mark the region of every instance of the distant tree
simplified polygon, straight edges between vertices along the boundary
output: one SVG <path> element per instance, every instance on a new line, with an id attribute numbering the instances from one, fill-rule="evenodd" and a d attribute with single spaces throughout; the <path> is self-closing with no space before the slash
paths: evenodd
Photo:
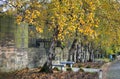
<path id="1" fill-rule="evenodd" d="M 101 26 L 97 29 L 96 29 L 98 36 L 95 41 L 97 42 L 95 43 L 98 43 L 101 48 L 102 46 L 102 49 L 106 50 L 107 53 L 110 53 L 110 49 L 112 53 L 114 51 L 110 48 L 114 45 L 115 49 L 114 53 L 118 51 L 120 39 L 119 30 L 120 28 L 119 27 L 120 21 L 119 23 L 120 18 L 117 17 L 120 17 L 120 3 L 114 0 L 101 0 L 100 2 L 100 6 L 97 11 L 96 13 L 96 17 L 98 17 L 100 21 L 99 26 Z M 108 49 L 109 47 L 109 51 Z"/>

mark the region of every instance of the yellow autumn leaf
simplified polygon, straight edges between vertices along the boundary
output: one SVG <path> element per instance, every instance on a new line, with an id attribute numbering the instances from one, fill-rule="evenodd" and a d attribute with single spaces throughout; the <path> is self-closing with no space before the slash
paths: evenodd
<path id="1" fill-rule="evenodd" d="M 43 31 L 43 29 L 39 27 L 36 27 L 37 32 L 38 32 L 42 33 Z"/>
<path id="2" fill-rule="evenodd" d="M 98 27 L 98 25 L 95 25 L 95 27 Z"/>

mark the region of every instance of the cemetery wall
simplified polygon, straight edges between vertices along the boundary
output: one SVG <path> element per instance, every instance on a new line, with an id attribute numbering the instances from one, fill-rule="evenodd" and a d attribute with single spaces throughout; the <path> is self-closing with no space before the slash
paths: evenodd
<path id="1" fill-rule="evenodd" d="M 0 71 L 7 72 L 11 71 L 18 70 L 28 67 L 29 68 L 33 68 L 43 66 L 43 65 L 47 59 L 47 57 L 48 53 L 46 52 L 45 48 L 31 48 L 21 49 L 23 48 L 19 49 L 21 48 L 18 49 L 14 48 L 0 47 Z M 66 61 L 67 59 L 68 53 L 67 48 L 66 48 L 62 50 L 62 49 L 57 47 L 56 50 L 56 57 L 54 61 L 52 62 L 57 63 L 61 61 Z"/>

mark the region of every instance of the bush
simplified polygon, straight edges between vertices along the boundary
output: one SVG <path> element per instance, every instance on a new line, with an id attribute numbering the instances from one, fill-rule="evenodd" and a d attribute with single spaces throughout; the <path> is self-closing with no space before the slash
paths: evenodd
<path id="1" fill-rule="evenodd" d="M 72 71 L 72 68 L 69 67 L 65 69 L 68 71 Z"/>

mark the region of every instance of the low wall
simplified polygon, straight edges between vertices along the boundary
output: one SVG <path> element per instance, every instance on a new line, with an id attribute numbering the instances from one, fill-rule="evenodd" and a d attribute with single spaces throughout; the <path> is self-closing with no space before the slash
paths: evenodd
<path id="1" fill-rule="evenodd" d="M 45 48 L 32 48 L 22 49 L 10 48 L 4 47 L 0 47 L 0 71 L 4 72 L 8 72 L 16 70 L 19 70 L 27 67 L 29 68 L 33 68 L 41 66 L 43 66 L 43 65 L 47 59 L 47 57 L 48 53 L 46 52 Z M 54 63 L 58 62 L 59 61 L 66 61 L 68 56 L 68 49 L 66 48 L 62 50 L 61 48 L 56 48 L 55 54 L 56 52 L 56 57 L 54 61 Z"/>
<path id="2" fill-rule="evenodd" d="M 1 48 L 0 51 L 0 71 L 4 71 L 7 72 L 17 70 L 28 67 L 28 68 L 39 67 L 37 66 L 42 66 L 46 60 L 47 57 L 46 52 L 44 48 L 37 48 L 19 49 L 11 48 L 3 47 L 5 48 Z"/>

